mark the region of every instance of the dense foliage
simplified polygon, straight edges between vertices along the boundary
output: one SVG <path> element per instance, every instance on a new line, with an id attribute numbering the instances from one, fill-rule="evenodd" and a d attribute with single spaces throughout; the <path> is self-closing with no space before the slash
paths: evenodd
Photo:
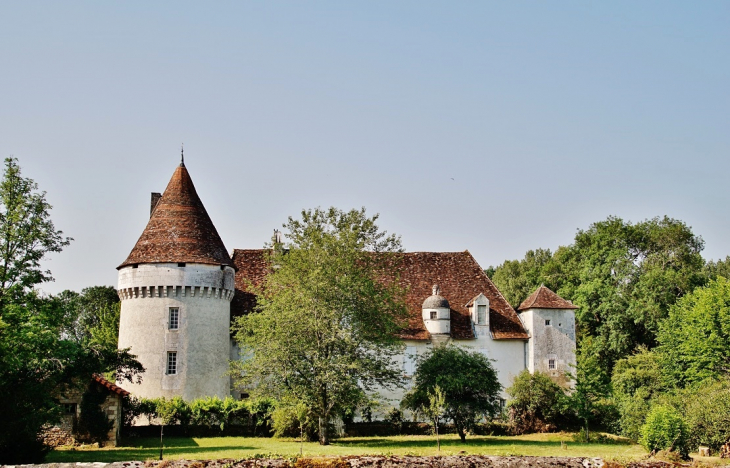
<path id="1" fill-rule="evenodd" d="M 438 386 L 444 394 L 444 418 L 452 421 L 462 441 L 465 441 L 466 433 L 482 418 L 492 418 L 500 412 L 499 396 L 501 389 L 496 373 L 489 359 L 479 352 L 471 352 L 455 346 L 439 346 L 420 357 L 414 377 L 414 388 L 404 397 L 403 405 L 409 409 L 426 413 L 430 410 L 435 389 Z"/>
<path id="2" fill-rule="evenodd" d="M 532 375 L 528 370 L 524 370 L 515 377 L 511 387 L 505 389 L 510 398 L 508 408 L 511 429 L 513 433 L 520 434 L 534 432 L 545 432 L 557 429 L 561 429 L 571 422 L 570 400 L 563 388 L 551 380 L 548 375 L 538 371 Z"/>
<path id="3" fill-rule="evenodd" d="M 646 422 L 641 429 L 641 436 L 639 441 L 648 452 L 656 452 L 660 450 L 665 450 L 678 452 L 684 457 L 689 456 L 689 428 L 678 411 L 671 407 L 661 405 L 657 405 L 652 408 L 647 417 Z"/>
<path id="4" fill-rule="evenodd" d="M 286 225 L 288 246 L 275 245 L 269 260 L 272 267 L 257 297 L 258 304 L 255 312 L 239 318 L 234 326 L 235 336 L 245 359 L 234 364 L 233 376 L 240 376 L 237 383 L 259 396 L 270 396 L 282 401 L 299 401 L 306 405 L 317 420 L 320 444 L 329 444 L 328 425 L 333 416 L 343 414 L 354 405 L 365 400 L 365 390 L 396 385 L 401 382 L 401 372 L 393 359 L 402 346 L 396 335 L 405 316 L 404 294 L 396 285 L 379 281 L 379 272 L 392 265 L 393 258 L 386 253 L 401 251 L 399 238 L 381 232 L 376 223 L 377 217 L 367 217 L 364 209 L 346 212 L 331 208 L 302 211 L 302 220 L 289 219 Z"/>
<path id="5" fill-rule="evenodd" d="M 90 379 L 93 373 L 116 372 L 119 378 L 135 379 L 143 369 L 128 352 L 119 352 L 115 348 L 93 345 L 89 340 L 77 340 L 68 333 L 69 325 L 73 321 L 62 297 L 41 297 L 34 288 L 39 283 L 52 280 L 49 272 L 40 270 L 40 261 L 49 253 L 61 251 L 71 240 L 55 229 L 49 214 L 51 207 L 33 181 L 22 177 L 16 159 L 5 159 L 5 168 L 0 187 L 0 393 L 4 396 L 0 400 L 0 412 L 3 416 L 3 422 L 0 426 L 0 464 L 36 462 L 41 461 L 46 450 L 37 436 L 44 425 L 57 421 L 62 413 L 54 398 L 70 385 Z"/>

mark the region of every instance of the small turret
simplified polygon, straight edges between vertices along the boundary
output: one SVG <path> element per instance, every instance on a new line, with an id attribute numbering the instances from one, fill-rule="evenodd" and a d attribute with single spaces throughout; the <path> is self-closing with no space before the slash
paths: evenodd
<path id="1" fill-rule="evenodd" d="M 447 299 L 440 295 L 440 289 L 438 285 L 434 285 L 432 291 L 433 294 L 425 300 L 422 306 L 422 317 L 427 330 L 432 335 L 450 335 L 450 306 Z"/>

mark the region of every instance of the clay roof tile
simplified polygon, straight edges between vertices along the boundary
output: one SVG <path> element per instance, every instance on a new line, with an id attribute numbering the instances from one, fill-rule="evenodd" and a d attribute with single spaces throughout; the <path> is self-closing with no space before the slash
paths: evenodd
<path id="1" fill-rule="evenodd" d="M 196 192 L 194 185 L 183 163 L 175 171 L 165 191 L 153 211 L 145 229 L 126 260 L 117 269 L 140 263 L 196 263 L 234 266 L 216 229 Z"/>
<path id="2" fill-rule="evenodd" d="M 543 285 L 542 285 L 524 301 L 520 305 L 517 309 L 519 311 L 535 308 L 550 309 L 578 309 L 577 306 L 559 296 L 551 290 Z"/>

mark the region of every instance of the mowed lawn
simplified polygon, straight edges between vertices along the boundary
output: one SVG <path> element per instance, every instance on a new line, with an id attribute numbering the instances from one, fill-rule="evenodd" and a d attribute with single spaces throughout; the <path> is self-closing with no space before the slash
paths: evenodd
<path id="1" fill-rule="evenodd" d="M 388 455 L 448 455 L 461 453 L 505 456 L 510 455 L 537 456 L 575 456 L 598 457 L 616 460 L 634 460 L 647 456 L 646 451 L 640 446 L 618 438 L 608 443 L 596 443 L 584 444 L 572 442 L 572 434 L 536 434 L 509 437 L 487 436 L 470 436 L 463 444 L 455 434 L 441 436 L 441 452 L 437 452 L 435 436 L 405 436 L 344 438 L 336 440 L 329 447 L 310 442 L 303 444 L 303 456 Z M 213 459 L 230 458 L 237 459 L 259 457 L 295 457 L 299 455 L 300 443 L 295 439 L 252 438 L 239 437 L 189 438 L 171 437 L 165 439 L 164 459 Z M 159 456 L 159 439 L 130 439 L 124 447 L 111 448 L 66 450 L 60 449 L 50 452 L 46 459 L 47 463 L 76 462 L 102 462 L 143 460 L 156 460 Z"/>

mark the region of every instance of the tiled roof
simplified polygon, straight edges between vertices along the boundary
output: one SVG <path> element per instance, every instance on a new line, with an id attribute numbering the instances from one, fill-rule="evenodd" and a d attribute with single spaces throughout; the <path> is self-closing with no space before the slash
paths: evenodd
<path id="1" fill-rule="evenodd" d="M 577 306 L 559 296 L 551 290 L 543 285 L 542 285 L 524 301 L 520 305 L 517 310 L 520 311 L 533 308 L 554 309 L 578 309 Z"/>
<path id="2" fill-rule="evenodd" d="M 424 252 L 393 254 L 392 272 L 406 292 L 406 303 L 409 315 L 408 326 L 400 333 L 403 339 L 428 340 L 429 336 L 422 319 L 422 305 L 425 299 L 432 295 L 432 287 L 435 283 L 440 286 L 442 295 L 449 301 L 451 308 L 451 336 L 457 339 L 474 339 L 470 315 L 466 304 L 481 292 L 490 300 L 490 328 L 494 339 L 527 339 L 528 337 L 515 311 L 503 297 L 469 252 L 465 251 L 444 253 Z M 255 304 L 255 297 L 249 291 L 248 282 L 259 286 L 267 274 L 264 250 L 235 250 L 233 258 L 237 268 L 236 279 L 236 293 L 232 306 L 232 317 L 250 312 Z"/>
<path id="3" fill-rule="evenodd" d="M 95 381 L 105 387 L 112 392 L 118 394 L 122 396 L 127 396 L 131 393 L 122 388 L 107 380 L 102 376 L 98 374 L 94 374 L 92 378 Z"/>
<path id="4" fill-rule="evenodd" d="M 230 257 L 210 218 L 197 194 L 187 169 L 182 163 L 175 171 L 166 189 L 154 210 L 145 229 L 126 260 L 118 268 L 140 263 L 197 263 L 219 265 L 233 265 Z"/>
<path id="5" fill-rule="evenodd" d="M 267 260 L 267 256 L 270 251 L 262 249 L 235 249 L 232 257 L 234 265 L 236 269 L 235 282 L 235 292 L 231 304 L 231 315 L 232 319 L 236 317 L 252 311 L 256 304 L 256 296 L 251 292 L 252 286 L 255 288 L 261 286 L 268 272 Z"/>

